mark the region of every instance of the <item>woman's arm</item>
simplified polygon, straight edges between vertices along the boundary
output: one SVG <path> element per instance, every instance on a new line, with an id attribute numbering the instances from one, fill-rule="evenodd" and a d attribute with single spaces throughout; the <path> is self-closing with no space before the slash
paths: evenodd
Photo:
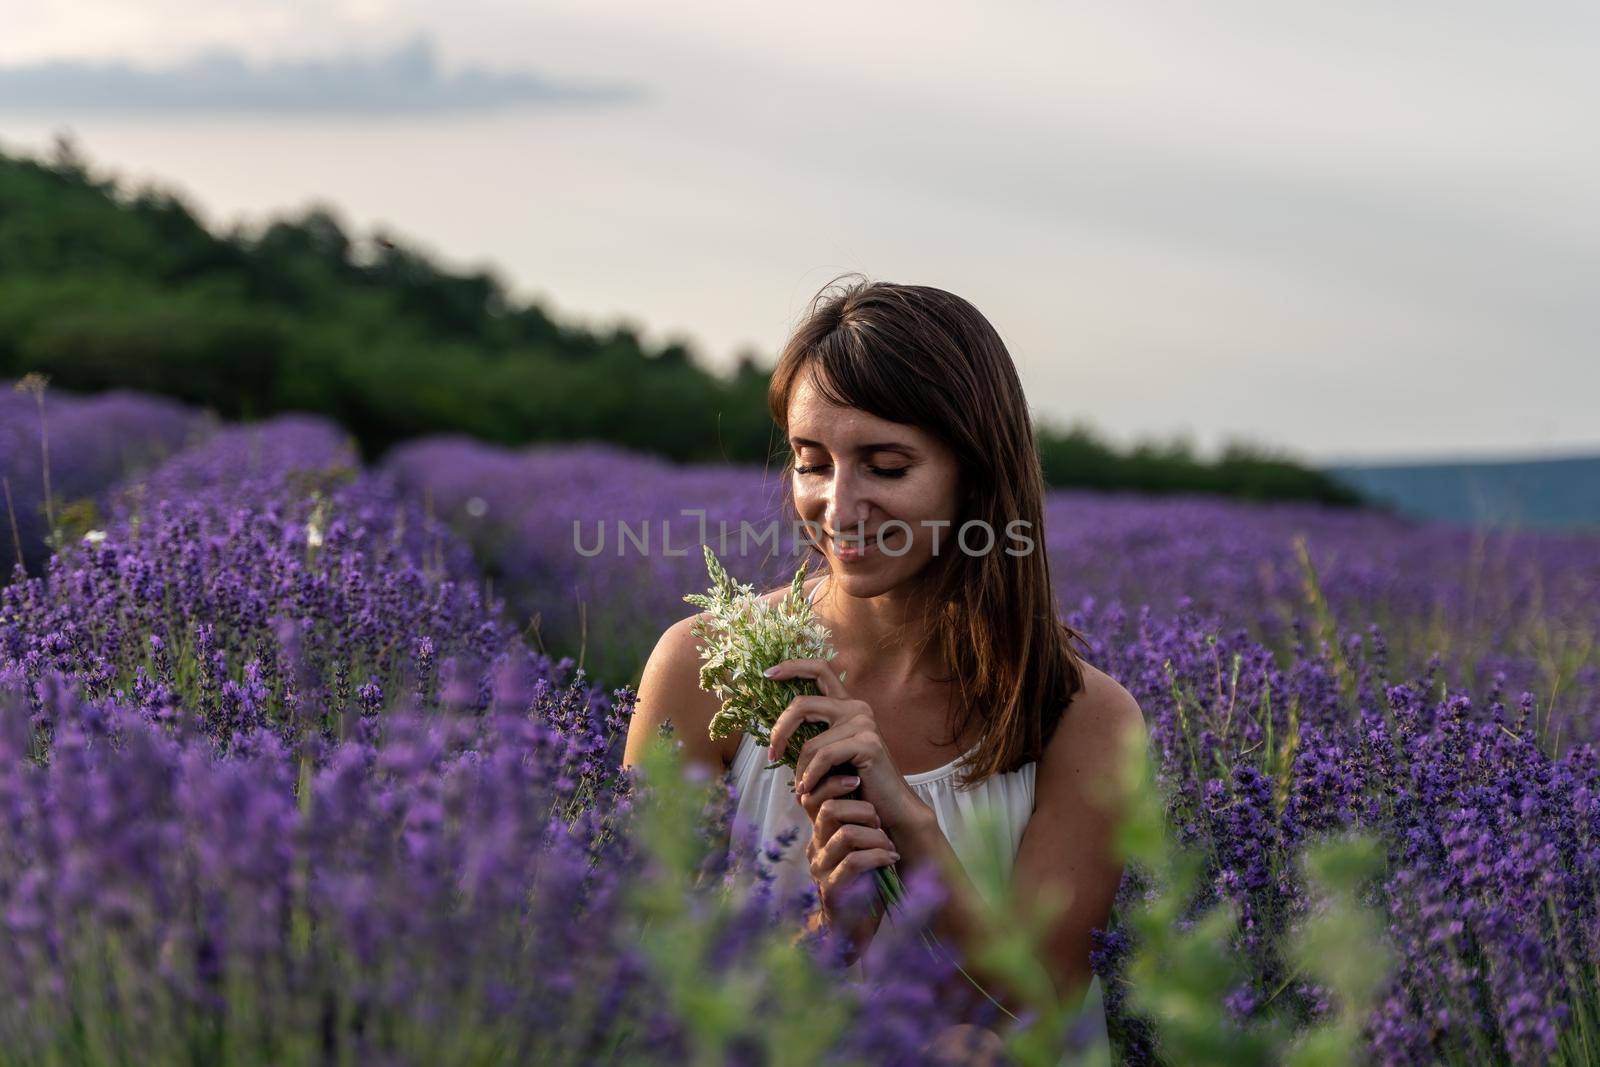
<path id="1" fill-rule="evenodd" d="M 701 765 L 715 775 L 725 770 L 722 743 L 709 737 L 709 723 L 721 705 L 715 695 L 699 688 L 701 662 L 697 639 L 689 630 L 697 615 L 675 622 L 663 633 L 644 667 L 620 765 L 627 768 L 639 763 L 646 745 L 657 736 L 663 721 L 672 720 L 674 738 L 682 741 L 682 755 L 686 763 Z"/>
<path id="2" fill-rule="evenodd" d="M 1128 732 L 1144 730 L 1144 719 L 1136 701 L 1113 678 L 1085 665 L 1085 687 L 1070 704 L 1037 766 L 1035 781 L 1035 805 L 1020 843 L 1012 876 L 1013 891 L 1025 907 L 1051 894 L 1065 899 L 1066 907 L 1048 928 L 1039 952 L 1060 996 L 1082 997 L 1091 977 L 1089 959 L 1092 929 L 1106 925 L 1124 867 L 1115 853 L 1120 772 Z M 969 964 L 982 936 L 978 893 L 929 808 L 907 831 L 894 835 L 905 865 L 942 864 L 949 898 L 933 919 L 934 933 L 957 949 L 972 977 L 1013 1014 L 1021 1015 L 1020 997 L 997 977 Z"/>

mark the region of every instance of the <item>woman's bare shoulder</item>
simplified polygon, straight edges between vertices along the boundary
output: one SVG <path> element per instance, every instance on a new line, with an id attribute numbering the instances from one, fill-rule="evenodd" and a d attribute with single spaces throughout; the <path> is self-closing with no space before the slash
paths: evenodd
<path id="1" fill-rule="evenodd" d="M 1081 774 L 1084 768 L 1118 766 L 1124 754 L 1128 736 L 1145 729 L 1144 714 L 1136 699 L 1115 678 L 1085 661 L 1081 661 L 1083 685 L 1069 702 L 1046 747 L 1039 771 L 1052 778 Z"/>
<path id="2" fill-rule="evenodd" d="M 700 688 L 700 641 L 691 630 L 696 621 L 706 616 L 704 612 L 675 621 L 662 633 L 644 666 L 630 723 L 623 761 L 624 767 L 637 763 L 646 744 L 659 732 L 663 723 L 671 720 L 674 737 L 683 740 L 685 757 L 717 772 L 731 763 L 739 738 L 716 740 L 709 738 L 710 721 L 721 705 L 716 695 Z"/>

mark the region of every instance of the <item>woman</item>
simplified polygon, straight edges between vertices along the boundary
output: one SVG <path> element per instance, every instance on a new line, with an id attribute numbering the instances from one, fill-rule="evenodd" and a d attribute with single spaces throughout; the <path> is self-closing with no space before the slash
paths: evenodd
<path id="1" fill-rule="evenodd" d="M 1080 658 L 1069 643 L 1078 636 L 1059 621 L 1043 544 L 1043 486 L 1029 411 L 1013 361 L 994 328 L 969 302 L 935 287 L 863 282 L 823 289 L 783 350 L 770 382 L 769 408 L 792 453 L 786 472 L 796 524 L 818 532 L 812 548 L 826 559 L 827 572 L 807 584 L 816 615 L 831 632 L 835 661 L 785 661 L 774 676 L 813 678 L 821 695 L 796 699 L 778 720 L 770 752 L 747 735 L 713 742 L 706 730 L 717 700 L 699 689 L 698 649 L 686 618 L 665 631 L 645 667 L 623 762 L 631 765 L 665 719 L 673 719 L 687 758 L 717 772 L 731 767 L 739 790 L 737 817 L 759 824 L 763 841 L 796 826 L 807 844 L 779 862 L 779 889 L 814 882 L 820 902 L 814 919 L 845 931 L 860 953 L 868 948 L 877 924 L 848 890 L 878 867 L 940 865 L 950 897 L 934 921 L 933 932 L 968 958 L 975 946 L 974 885 L 963 873 L 961 827 L 980 803 L 996 814 L 1010 835 L 1013 884 L 1024 900 L 1055 892 L 1068 900 L 1043 944 L 1046 965 L 1063 996 L 1080 996 L 1090 984 L 1090 934 L 1106 923 L 1123 868 L 1113 852 L 1115 771 L 1128 733 L 1144 729 L 1140 708 L 1121 685 Z M 828 724 L 801 751 L 796 772 L 763 769 L 803 720 Z M 857 776 L 832 773 L 847 763 Z"/>

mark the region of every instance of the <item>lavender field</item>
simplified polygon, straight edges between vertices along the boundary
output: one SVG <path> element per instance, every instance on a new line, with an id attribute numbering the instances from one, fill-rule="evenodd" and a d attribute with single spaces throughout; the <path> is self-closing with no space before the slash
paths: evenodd
<path id="1" fill-rule="evenodd" d="M 1543 710 L 1588 739 L 1597 682 L 1596 622 L 1600 620 L 1600 539 L 1594 535 L 1473 531 L 1370 512 L 1314 505 L 1247 505 L 1206 497 L 1143 497 L 1056 491 L 1047 496 L 1045 539 L 1060 604 L 1111 644 L 1121 645 L 1141 607 L 1166 620 L 1187 609 L 1219 629 L 1240 630 L 1283 655 L 1338 626 L 1342 643 L 1378 627 L 1396 677 L 1415 675 L 1438 653 L 1454 681 L 1480 692 L 1501 672 L 1508 686 L 1550 696 Z M 382 465 L 409 495 L 423 500 L 467 540 L 520 621 L 540 615 L 542 634 L 615 678 L 635 673 L 664 627 L 684 614 L 681 593 L 705 584 L 698 539 L 703 533 L 722 558 L 741 561 L 741 579 L 772 587 L 787 581 L 798 560 L 787 525 L 780 546 L 739 536 L 741 521 L 760 534 L 780 520 L 784 491 L 777 469 L 677 464 L 605 446 L 538 447 L 516 452 L 460 438 L 424 438 L 393 450 Z M 1307 574 L 1315 575 L 1325 605 L 1307 595 Z"/>
<path id="2" fill-rule="evenodd" d="M 704 798 L 618 771 L 635 672 L 658 634 L 705 583 L 697 519 L 762 522 L 780 515 L 782 484 L 760 468 L 687 467 L 591 446 L 509 452 L 458 439 L 417 440 L 365 470 L 335 425 L 301 416 L 185 437 L 195 415 L 151 404 L 140 418 L 176 451 L 128 465 L 84 398 L 47 396 L 52 498 L 91 520 L 46 552 L 40 439 L 5 420 L 0 466 L 15 494 L 23 561 L 0 597 L 0 1062 L 498 1063 L 502 1062 L 919 1063 L 934 1023 L 920 946 L 908 936 L 901 980 L 856 988 L 833 973 L 829 944 L 792 945 L 784 930 L 806 902 L 731 895 L 714 841 L 727 813 L 726 791 Z M 1475 533 L 1356 511 L 1061 493 L 1051 496 L 1045 540 L 1063 612 L 1091 641 L 1089 658 L 1137 696 L 1152 730 L 1158 836 L 1195 876 L 1136 852 L 1114 922 L 1096 949 L 1117 1051 L 1127 1063 L 1586 1064 L 1600 1059 L 1600 757 L 1600 537 Z M 1303 947 L 1336 909 L 1313 873 L 1330 839 L 1375 843 L 1376 861 L 1344 879 L 1370 932 L 1309 963 Z M 765 544 L 741 556 L 735 539 L 723 555 L 742 580 L 778 585 L 798 560 Z M 598 522 L 651 526 L 652 552 L 575 552 L 574 521 L 590 545 Z M 1020 1040 L 1019 1060 L 1057 1062 Z M 935 889 L 913 886 L 912 916 Z"/>

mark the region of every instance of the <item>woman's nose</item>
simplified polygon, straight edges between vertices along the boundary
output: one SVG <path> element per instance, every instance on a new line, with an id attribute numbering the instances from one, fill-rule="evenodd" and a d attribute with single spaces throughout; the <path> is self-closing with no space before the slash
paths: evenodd
<path id="1" fill-rule="evenodd" d="M 870 510 L 870 501 L 863 495 L 858 481 L 848 473 L 838 473 L 830 485 L 828 505 L 824 518 L 831 532 L 847 532 L 866 523 Z"/>

